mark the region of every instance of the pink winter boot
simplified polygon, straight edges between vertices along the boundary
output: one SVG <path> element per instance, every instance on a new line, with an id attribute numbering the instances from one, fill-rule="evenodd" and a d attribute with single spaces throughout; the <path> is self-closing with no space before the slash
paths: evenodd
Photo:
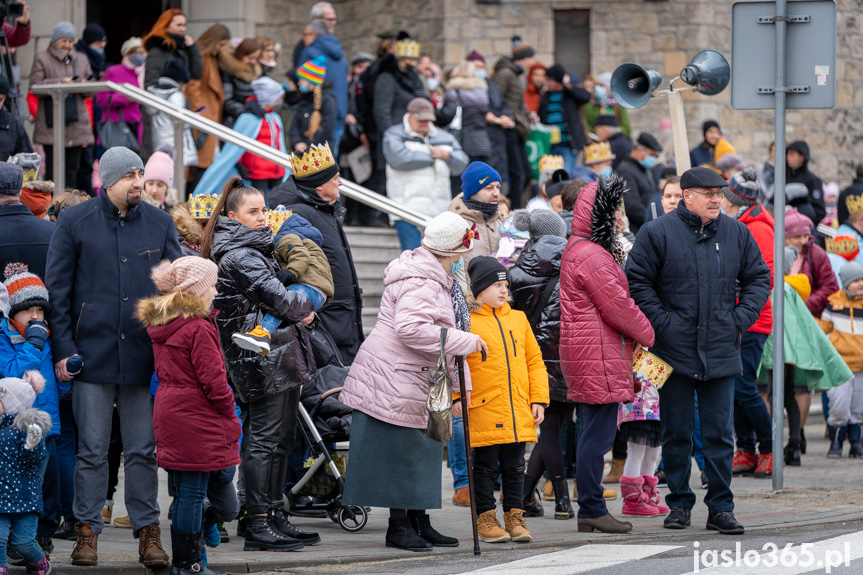
<path id="1" fill-rule="evenodd" d="M 654 476 L 641 476 L 644 481 L 643 487 L 643 491 L 646 495 L 648 499 L 647 504 L 657 509 L 659 515 L 667 515 L 669 512 L 669 508 L 661 503 L 661 496 L 660 491 L 657 486 L 658 482 L 658 478 Z"/>
<path id="2" fill-rule="evenodd" d="M 644 490 L 645 481 L 643 477 L 636 477 L 620 476 L 620 482 L 621 490 L 624 501 L 622 511 L 623 517 L 649 517 L 658 515 L 659 511 L 653 506 L 648 503 L 648 495 Z"/>

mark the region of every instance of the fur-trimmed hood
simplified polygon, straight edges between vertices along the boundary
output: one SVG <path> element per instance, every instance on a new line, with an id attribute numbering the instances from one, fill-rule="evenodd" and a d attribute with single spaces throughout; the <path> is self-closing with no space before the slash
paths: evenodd
<path id="1" fill-rule="evenodd" d="M 260 64 L 256 62 L 252 65 L 246 64 L 234 57 L 234 49 L 229 47 L 218 55 L 218 59 L 219 69 L 226 73 L 237 77 L 248 83 L 250 83 L 261 76 L 263 72 Z"/>
<path id="2" fill-rule="evenodd" d="M 488 85 L 486 80 L 478 77 L 456 77 L 449 80 L 445 86 L 446 90 L 466 90 L 477 89 L 488 90 Z"/>
<path id="3" fill-rule="evenodd" d="M 195 219 L 184 205 L 178 205 L 171 213 L 180 241 L 190 244 L 200 245 L 203 238 L 203 228 L 199 222 Z"/>
<path id="4" fill-rule="evenodd" d="M 185 319 L 194 318 L 210 318 L 211 311 L 202 298 L 186 292 L 174 292 L 140 300 L 137 305 L 135 317 L 143 324 L 148 327 L 164 326 L 181 316 Z"/>
<path id="5" fill-rule="evenodd" d="M 611 253 L 617 242 L 616 213 L 620 207 L 623 200 L 623 196 L 627 188 L 623 180 L 615 175 L 608 179 L 602 178 L 597 182 L 589 184 L 580 192 L 573 213 L 572 235 L 588 239 Z"/>

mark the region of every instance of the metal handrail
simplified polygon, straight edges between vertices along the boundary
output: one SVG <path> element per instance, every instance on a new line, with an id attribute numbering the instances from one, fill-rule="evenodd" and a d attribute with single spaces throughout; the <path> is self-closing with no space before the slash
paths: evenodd
<path id="1" fill-rule="evenodd" d="M 43 84 L 30 87 L 30 91 L 37 95 L 49 95 L 53 98 L 54 176 L 55 190 L 65 190 L 65 126 L 63 117 L 65 96 L 70 93 L 90 93 L 110 90 L 123 95 L 132 100 L 169 115 L 173 119 L 175 156 L 174 167 L 174 186 L 181 190 L 185 187 L 183 155 L 183 131 L 186 124 L 222 140 L 236 145 L 248 152 L 291 170 L 290 155 L 268 146 L 187 109 L 178 107 L 144 90 L 126 83 L 116 83 L 111 81 L 67 84 Z M 431 218 L 353 182 L 344 181 L 339 192 L 344 196 L 424 229 Z"/>

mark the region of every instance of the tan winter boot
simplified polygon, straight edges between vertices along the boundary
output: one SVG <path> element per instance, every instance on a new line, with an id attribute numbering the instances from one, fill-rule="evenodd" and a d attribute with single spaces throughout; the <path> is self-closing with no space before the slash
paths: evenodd
<path id="1" fill-rule="evenodd" d="M 477 518 L 478 535 L 482 541 L 490 543 L 506 542 L 511 540 L 510 534 L 503 529 L 496 517 L 496 511 L 493 509 L 480 514 Z"/>
<path id="2" fill-rule="evenodd" d="M 613 458 L 610 470 L 607 476 L 603 480 L 604 483 L 619 483 L 620 477 L 622 476 L 625 463 L 626 459 L 621 459 Z"/>
<path id="3" fill-rule="evenodd" d="M 139 530 L 139 561 L 147 567 L 166 567 L 169 563 L 169 558 L 162 546 L 159 526 L 155 524 L 151 524 Z"/>
<path id="4" fill-rule="evenodd" d="M 543 495 L 543 499 L 547 501 L 554 501 L 555 497 L 553 487 L 551 480 L 547 479 L 544 484 L 542 493 Z"/>
<path id="5" fill-rule="evenodd" d="M 512 509 L 504 514 L 505 524 L 505 529 L 509 534 L 513 542 L 532 542 L 532 536 L 527 528 L 523 515 L 523 510 L 519 509 Z"/>
<path id="6" fill-rule="evenodd" d="M 96 566 L 98 560 L 97 549 L 98 534 L 93 533 L 89 524 L 84 523 L 76 528 L 77 537 L 76 544 L 71 555 L 71 561 L 72 565 L 81 566 Z"/>

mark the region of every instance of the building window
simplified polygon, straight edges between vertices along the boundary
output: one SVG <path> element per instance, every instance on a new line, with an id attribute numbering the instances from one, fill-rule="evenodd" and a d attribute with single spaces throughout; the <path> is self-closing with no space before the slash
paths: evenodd
<path id="1" fill-rule="evenodd" d="M 575 9 L 571 10 L 554 10 L 555 34 L 555 44 L 554 48 L 555 62 L 563 66 L 569 73 L 574 74 L 581 78 L 590 71 L 590 39 L 589 10 L 585 9 Z"/>

